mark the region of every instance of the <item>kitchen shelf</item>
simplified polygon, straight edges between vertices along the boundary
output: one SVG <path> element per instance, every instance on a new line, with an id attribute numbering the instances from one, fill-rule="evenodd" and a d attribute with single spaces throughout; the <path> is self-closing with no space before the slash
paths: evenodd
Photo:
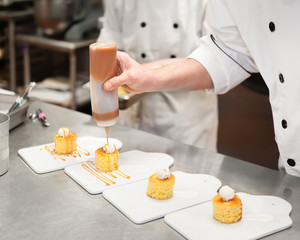
<path id="1" fill-rule="evenodd" d="M 10 86 L 10 90 L 15 91 L 16 89 L 16 63 L 15 42 L 16 22 L 19 21 L 29 18 L 32 18 L 34 15 L 34 9 L 30 7 L 21 11 L 16 11 L 0 10 L 0 21 L 2 21 L 7 22 L 8 26 L 8 36 L 4 36 L 6 37 L 8 41 L 9 65 L 9 71 L 10 79 L 9 77 Z M 2 38 L 1 41 L 2 43 Z"/>
<path id="2" fill-rule="evenodd" d="M 96 41 L 96 38 L 91 38 L 75 41 L 71 41 L 54 39 L 48 38 L 42 35 L 32 35 L 20 34 L 16 36 L 16 42 L 23 45 L 24 69 L 24 80 L 25 86 L 29 84 L 31 78 L 30 69 L 30 46 L 33 46 L 50 50 L 65 53 L 69 55 L 69 69 L 70 87 L 72 94 L 71 108 L 76 110 L 76 80 L 78 76 L 77 73 L 77 56 L 76 51 L 83 48 L 87 48 L 90 44 Z"/>

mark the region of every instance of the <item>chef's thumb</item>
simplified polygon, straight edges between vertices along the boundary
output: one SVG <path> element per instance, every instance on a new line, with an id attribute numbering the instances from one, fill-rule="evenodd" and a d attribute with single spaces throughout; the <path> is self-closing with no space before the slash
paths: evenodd
<path id="1" fill-rule="evenodd" d="M 125 80 L 123 76 L 121 75 L 115 77 L 108 79 L 110 80 L 105 81 L 103 85 L 103 89 L 106 91 L 112 91 L 116 89 L 120 86 L 123 85 L 124 80 Z"/>

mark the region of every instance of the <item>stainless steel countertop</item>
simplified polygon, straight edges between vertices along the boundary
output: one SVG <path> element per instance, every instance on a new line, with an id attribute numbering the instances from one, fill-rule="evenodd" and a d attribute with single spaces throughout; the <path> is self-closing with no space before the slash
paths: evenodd
<path id="1" fill-rule="evenodd" d="M 10 167 L 8 172 L 0 177 L 0 239 L 7 239 L 107 239 L 182 239 L 184 238 L 160 219 L 141 225 L 136 225 L 104 199 L 101 195 L 90 195 L 62 171 L 43 174 L 36 174 L 17 155 L 18 149 L 52 142 L 54 136 L 60 127 L 67 126 L 79 136 L 86 136 L 105 137 L 105 132 L 97 126 L 91 116 L 45 103 L 33 102 L 29 108 L 29 113 L 41 108 L 46 114 L 51 126 L 47 128 L 43 127 L 39 121 L 32 122 L 29 118 L 21 125 L 10 132 Z M 140 131 L 121 126 L 116 124 L 111 130 L 110 136 L 121 140 L 124 144 L 121 152 L 137 149 L 144 151 L 151 151 L 168 153 L 174 157 L 175 161 L 172 171 L 177 170 L 193 173 L 199 173 L 210 174 L 220 179 L 222 183 L 230 185 L 238 192 L 246 192 L 250 194 L 269 195 L 278 196 L 290 202 L 293 207 L 291 217 L 293 221 L 293 226 L 286 230 L 266 237 L 266 239 L 299 239 L 300 231 L 300 178 L 289 176 L 283 173 L 248 163 L 235 159 L 163 138 Z"/>

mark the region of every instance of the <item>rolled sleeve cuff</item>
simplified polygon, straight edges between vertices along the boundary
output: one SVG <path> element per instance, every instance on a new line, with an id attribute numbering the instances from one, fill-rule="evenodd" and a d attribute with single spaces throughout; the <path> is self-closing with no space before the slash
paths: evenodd
<path id="1" fill-rule="evenodd" d="M 210 75 L 212 79 L 214 85 L 214 89 L 208 89 L 207 92 L 212 93 L 221 94 L 225 93 L 236 86 L 251 75 L 242 68 L 223 52 L 216 46 L 208 35 L 201 39 L 199 47 L 188 56 L 188 58 L 191 58 L 197 61 L 203 65 Z"/>

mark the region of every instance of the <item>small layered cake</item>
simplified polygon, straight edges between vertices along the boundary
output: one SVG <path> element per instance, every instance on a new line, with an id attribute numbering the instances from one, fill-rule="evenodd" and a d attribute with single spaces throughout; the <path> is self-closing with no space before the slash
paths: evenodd
<path id="1" fill-rule="evenodd" d="M 163 200 L 171 198 L 173 195 L 173 187 L 175 182 L 175 178 L 173 174 L 171 174 L 168 168 L 165 168 L 160 170 L 156 173 L 150 176 L 149 179 L 147 190 L 147 195 L 151 197 L 159 200 Z"/>
<path id="2" fill-rule="evenodd" d="M 77 138 L 76 134 L 69 131 L 71 130 L 67 129 L 69 128 L 63 127 L 59 129 L 58 134 L 59 135 L 54 136 L 55 147 L 55 151 L 59 154 L 68 154 L 76 150 L 77 150 L 77 146 L 76 142 Z"/>
<path id="3" fill-rule="evenodd" d="M 118 167 L 118 159 L 119 153 L 115 145 L 111 145 L 107 144 L 102 148 L 100 148 L 96 150 L 95 155 L 95 164 L 96 168 L 103 172 L 110 172 L 117 169 Z"/>
<path id="4" fill-rule="evenodd" d="M 212 201 L 213 207 L 213 215 L 215 219 L 222 223 L 230 224 L 239 221 L 242 217 L 242 203 L 240 198 L 236 195 L 234 190 L 228 186 L 224 186 L 218 191 L 218 195 L 215 196 Z"/>

